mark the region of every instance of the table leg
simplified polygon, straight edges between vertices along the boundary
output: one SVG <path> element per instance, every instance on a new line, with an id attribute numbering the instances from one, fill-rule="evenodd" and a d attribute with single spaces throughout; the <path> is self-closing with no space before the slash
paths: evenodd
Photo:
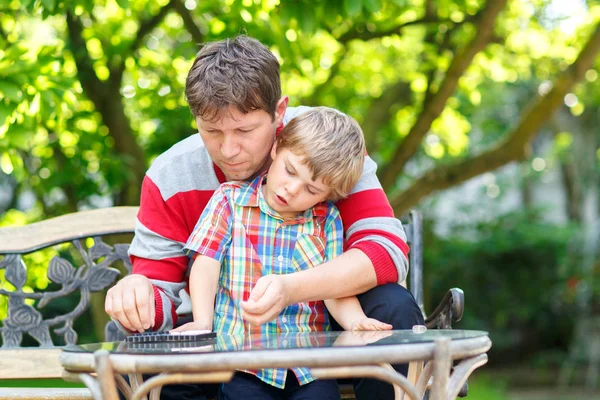
<path id="1" fill-rule="evenodd" d="M 203 383 L 226 382 L 230 381 L 235 371 L 224 371 L 222 372 L 215 372 L 199 373 L 195 374 L 191 373 L 163 374 L 152 377 L 140 385 L 134 393 L 132 400 L 140 400 L 146 397 L 147 393 L 157 387 L 161 387 L 168 384 L 195 383 Z"/>
<path id="2" fill-rule="evenodd" d="M 446 400 L 448 379 L 452 362 L 450 346 L 451 339 L 444 337 L 435 339 L 435 343 L 433 365 L 433 382 L 430 397 L 431 400 Z"/>
<path id="3" fill-rule="evenodd" d="M 403 375 L 398 373 L 394 370 L 380 365 L 367 365 L 363 366 L 328 367 L 318 368 L 310 368 L 310 372 L 312 376 L 318 379 L 332 379 L 354 377 L 374 378 L 393 384 L 395 389 L 395 396 L 396 400 L 402 400 L 397 396 L 400 394 L 396 388 L 403 390 L 408 395 L 411 400 L 419 400 L 423 397 L 418 397 L 417 393 L 413 385 Z"/>
<path id="4" fill-rule="evenodd" d="M 416 386 L 417 393 L 420 399 L 423 398 L 428 387 L 433 371 L 433 362 L 429 361 L 425 365 L 417 381 Z"/>
<path id="5" fill-rule="evenodd" d="M 106 350 L 97 350 L 94 354 L 97 375 L 103 400 L 117 400 L 119 399 L 113 371 L 109 356 L 110 353 Z"/>
<path id="6" fill-rule="evenodd" d="M 475 369 L 487 363 L 488 358 L 487 354 L 480 354 L 480 355 L 465 359 L 455 366 L 450 378 L 447 389 L 447 399 L 455 399 L 458 395 L 459 391 L 470 375 Z"/>
<path id="7" fill-rule="evenodd" d="M 118 388 L 121 392 L 125 398 L 126 400 L 130 400 L 133 395 L 133 391 L 130 385 L 129 384 L 122 375 L 118 374 L 115 374 L 114 376 Z"/>

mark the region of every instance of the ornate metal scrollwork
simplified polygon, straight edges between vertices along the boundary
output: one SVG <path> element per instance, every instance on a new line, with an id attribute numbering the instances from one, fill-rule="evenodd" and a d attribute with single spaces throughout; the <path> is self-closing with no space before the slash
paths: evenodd
<path id="1" fill-rule="evenodd" d="M 82 256 L 84 264 L 76 268 L 64 258 L 56 256 L 51 259 L 47 273 L 49 280 L 62 286 L 59 290 L 36 293 L 25 293 L 23 288 L 27 280 L 27 268 L 20 254 L 8 254 L 0 262 L 0 268 L 5 270 L 5 279 L 15 287 L 14 291 L 0 289 L 0 294 L 8 297 L 8 314 L 0 330 L 2 334 L 2 348 L 20 348 L 23 333 L 30 335 L 43 347 L 55 347 L 50 332 L 51 327 L 57 335 L 62 335 L 66 344 L 75 344 L 78 336 L 73 327 L 73 322 L 89 307 L 90 293 L 101 290 L 112 284 L 119 274 L 119 270 L 110 267 L 117 262 L 123 262 L 128 272 L 131 272 L 131 264 L 127 253 L 129 244 L 118 244 L 111 246 L 103 242 L 100 237 L 94 237 L 94 245 L 87 250 L 79 239 L 72 242 Z M 45 307 L 51 300 L 65 296 L 77 291 L 80 292 L 80 299 L 74 309 L 65 314 L 46 319 L 38 309 Z M 25 303 L 27 299 L 35 300 L 34 306 Z"/>

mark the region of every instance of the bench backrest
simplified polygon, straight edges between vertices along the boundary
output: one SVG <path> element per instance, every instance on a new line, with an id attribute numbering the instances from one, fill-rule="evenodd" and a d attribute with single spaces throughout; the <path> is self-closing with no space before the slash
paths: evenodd
<path id="1" fill-rule="evenodd" d="M 113 207 L 74 213 L 19 227 L 0 227 L 0 270 L 4 270 L 4 279 L 16 288 L 13 292 L 0 287 L 0 295 L 8 299 L 8 315 L 1 325 L 2 349 L 21 348 L 23 333 L 27 334 L 34 338 L 41 347 L 55 347 L 50 330 L 63 337 L 66 344 L 76 344 L 78 335 L 73 328 L 73 321 L 89 307 L 90 292 L 102 290 L 116 282 L 120 272 L 112 266 L 121 261 L 131 273 L 130 261 L 127 252 L 129 244 L 108 245 L 101 238 L 109 235 L 134 232 L 138 207 Z M 27 267 L 21 256 L 62 243 L 70 243 L 81 256 L 82 264 L 76 267 L 68 260 L 59 256 L 53 257 L 49 263 L 47 273 L 48 279 L 61 287 L 57 290 L 32 293 L 24 290 L 27 277 Z M 422 277 L 422 238 L 421 217 L 417 211 L 411 211 L 404 226 L 411 249 L 410 256 L 409 288 L 423 310 Z M 40 311 L 51 300 L 79 291 L 80 299 L 76 307 L 65 314 L 45 319 Z M 94 238 L 91 247 L 86 246 L 86 238 Z"/>

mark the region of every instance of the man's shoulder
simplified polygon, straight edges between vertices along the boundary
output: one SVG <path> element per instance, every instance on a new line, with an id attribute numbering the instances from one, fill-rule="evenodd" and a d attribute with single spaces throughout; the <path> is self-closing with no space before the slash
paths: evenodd
<path id="1" fill-rule="evenodd" d="M 303 113 L 308 111 L 313 107 L 305 106 L 298 106 L 296 107 L 287 107 L 283 120 L 283 124 L 284 126 L 288 124 L 290 120 Z"/>
<path id="2" fill-rule="evenodd" d="M 176 193 L 194 190 L 215 190 L 219 185 L 218 179 L 215 173 L 213 163 L 199 135 L 195 134 L 177 143 L 156 158 L 147 172 L 147 176 L 154 182 L 161 192 L 164 199 L 168 199 Z"/>

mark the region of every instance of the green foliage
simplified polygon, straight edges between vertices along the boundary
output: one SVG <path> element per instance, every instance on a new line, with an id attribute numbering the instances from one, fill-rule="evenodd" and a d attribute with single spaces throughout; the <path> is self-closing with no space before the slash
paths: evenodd
<path id="1" fill-rule="evenodd" d="M 544 210 L 535 212 L 520 212 L 503 215 L 491 221 L 470 225 L 454 226 L 450 238 L 440 238 L 429 232 L 426 241 L 424 259 L 426 275 L 427 303 L 431 305 L 441 298 L 446 290 L 452 287 L 461 287 L 465 293 L 465 315 L 457 327 L 465 329 L 480 329 L 489 331 L 494 345 L 492 351 L 497 362 L 510 357 L 522 357 L 532 352 L 548 347 L 565 347 L 568 341 L 576 308 L 572 296 L 574 284 L 580 277 L 576 264 L 569 259 L 568 246 L 576 238 L 577 230 L 572 227 L 565 227 L 545 222 L 542 217 Z"/>
<path id="2" fill-rule="evenodd" d="M 425 100 L 438 90 L 452 61 L 477 33 L 476 18 L 487 2 L 476 0 L 438 1 L 428 10 L 417 0 L 323 0 L 219 1 L 187 3 L 191 10 L 183 10 L 166 0 L 107 0 L 101 1 L 11 0 L 0 7 L 0 88 L 0 167 L 17 181 L 15 196 L 32 189 L 47 215 L 54 215 L 85 206 L 94 206 L 98 196 L 110 199 L 115 205 L 138 201 L 122 197 L 128 187 L 139 187 L 143 171 L 156 156 L 178 140 L 195 132 L 183 94 L 185 77 L 200 43 L 246 33 L 268 44 L 281 60 L 284 92 L 291 96 L 291 105 L 302 103 L 334 106 L 355 116 L 364 126 L 370 152 L 384 167 L 425 108 Z M 497 40 L 476 56 L 415 155 L 413 165 L 402 178 L 416 177 L 430 166 L 468 157 L 480 143 L 493 143 L 503 136 L 516 118 L 502 113 L 504 97 L 511 86 L 528 89 L 508 98 L 511 104 L 531 97 L 540 81 L 550 78 L 564 67 L 564 61 L 572 62 L 596 17 L 598 7 L 591 4 L 578 29 L 566 35 L 546 12 L 548 4 L 542 1 L 511 2 L 496 24 Z M 579 104 L 572 109 L 580 114 L 598 90 L 579 87 Z M 117 125 L 109 121 L 116 111 L 102 108 L 120 100 L 124 116 Z M 473 143 L 472 132 L 486 132 Z"/>

